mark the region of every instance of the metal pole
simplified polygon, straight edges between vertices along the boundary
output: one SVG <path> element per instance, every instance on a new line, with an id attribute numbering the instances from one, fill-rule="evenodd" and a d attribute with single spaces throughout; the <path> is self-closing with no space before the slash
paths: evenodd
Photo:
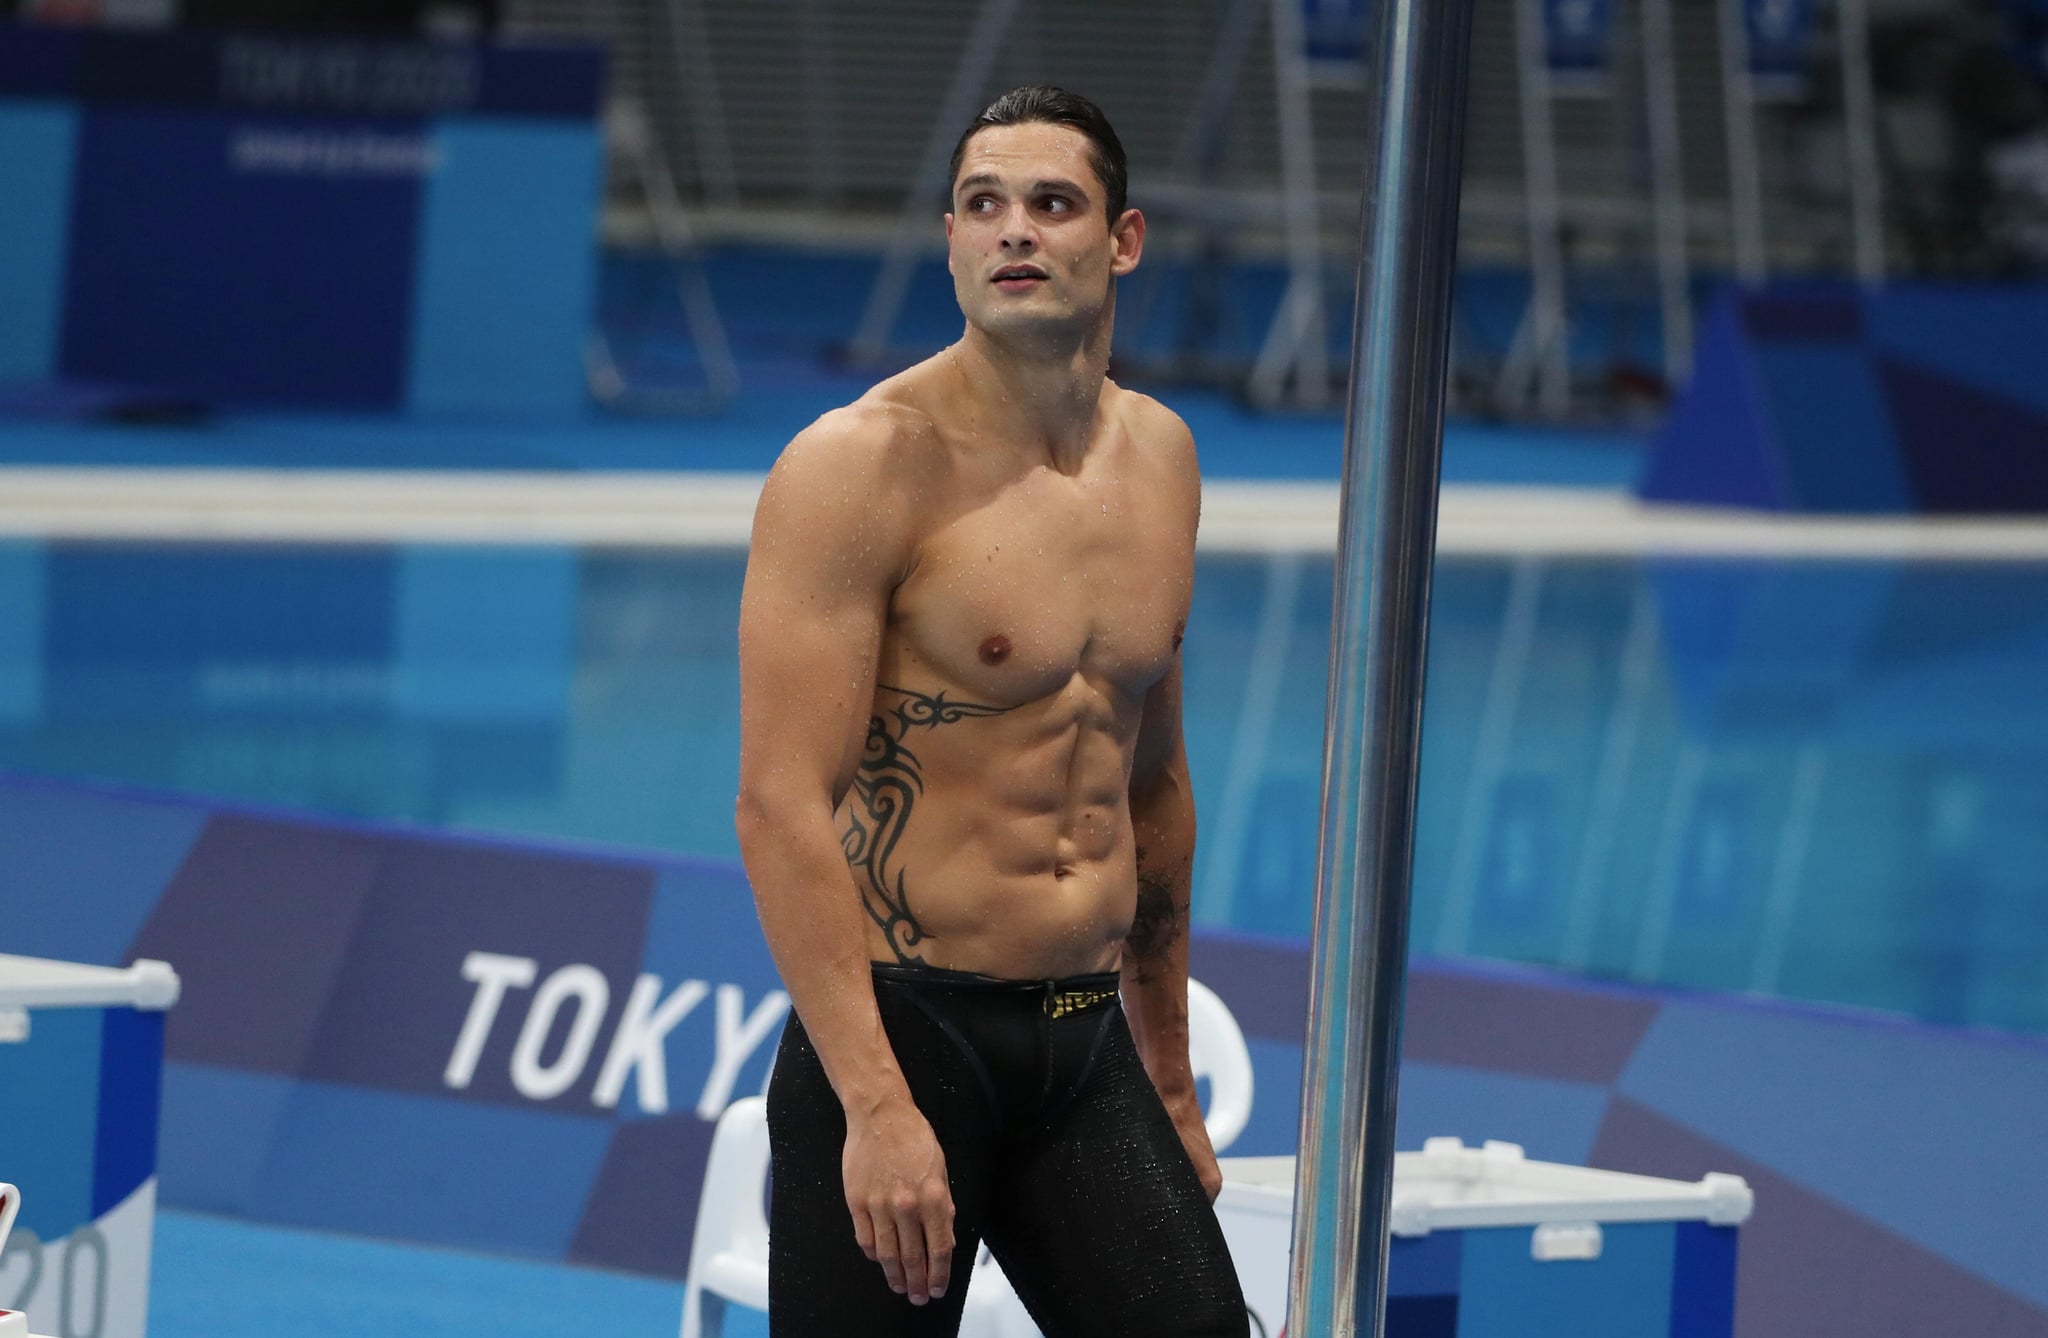
<path id="1" fill-rule="evenodd" d="M 1372 152 L 1366 182 L 1342 492 L 1302 1129 L 1297 1165 L 1289 1333 L 1317 1338 L 1380 1338 L 1383 1328 L 1401 1008 L 1405 969 L 1427 608 L 1436 518 L 1451 283 L 1455 257 L 1472 0 L 1383 0 L 1374 18 Z"/>

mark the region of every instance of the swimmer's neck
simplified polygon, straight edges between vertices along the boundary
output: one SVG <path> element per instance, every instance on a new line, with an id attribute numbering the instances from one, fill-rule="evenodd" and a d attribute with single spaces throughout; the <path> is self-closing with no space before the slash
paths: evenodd
<path id="1" fill-rule="evenodd" d="M 972 325 L 943 355 L 955 373 L 963 407 L 990 434 L 1033 451 L 1042 450 L 1052 467 L 1066 474 L 1077 472 L 1092 440 L 1109 363 L 1110 327 L 1106 319 L 1082 339 L 1026 345 L 1019 341 L 999 339 Z"/>

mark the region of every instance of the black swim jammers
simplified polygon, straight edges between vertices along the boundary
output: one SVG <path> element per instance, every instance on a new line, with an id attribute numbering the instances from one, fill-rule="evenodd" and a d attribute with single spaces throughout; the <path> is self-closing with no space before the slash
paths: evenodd
<path id="1" fill-rule="evenodd" d="M 882 1021 L 912 1094 L 944 1150 L 955 1207 L 955 1261 L 946 1295 L 918 1308 L 889 1289 L 881 1269 L 857 1247 L 843 1189 L 844 1114 L 799 1020 L 792 1014 L 782 1040 L 767 1100 L 772 1149 L 770 1319 L 775 1338 L 949 1338 L 957 1332 L 978 1248 L 985 1241 L 1046 1338 L 1243 1338 L 1249 1327 L 1236 1273 L 1211 1205 L 1130 1037 L 1113 973 L 1021 982 L 931 968 L 876 964 L 873 978 Z"/>

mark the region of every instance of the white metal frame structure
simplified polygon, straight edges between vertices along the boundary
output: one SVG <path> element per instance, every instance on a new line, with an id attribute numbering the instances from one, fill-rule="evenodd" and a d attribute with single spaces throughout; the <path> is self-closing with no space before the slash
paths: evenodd
<path id="1" fill-rule="evenodd" d="M 1762 210 L 1761 158 L 1756 117 L 1756 91 L 1752 73 L 1745 0 L 1718 0 L 1721 73 L 1728 165 L 1730 226 L 1734 272 L 1740 281 L 1751 287 L 1761 285 L 1768 276 Z"/>
<path id="2" fill-rule="evenodd" d="M 1327 361 L 1326 283 L 1321 245 L 1321 209 L 1316 170 L 1313 101 L 1317 86 L 1332 82 L 1333 74 L 1324 63 L 1311 60 L 1299 0 L 1270 0 L 1270 31 L 1278 117 L 1282 204 L 1289 276 L 1281 304 L 1250 374 L 1248 388 L 1252 401 L 1271 408 L 1286 403 L 1291 382 L 1293 403 L 1304 408 L 1322 408 L 1332 396 Z"/>
<path id="3" fill-rule="evenodd" d="M 1072 36 L 1087 0 L 985 0 L 945 7 L 936 0 L 792 0 L 796 22 L 772 21 L 743 0 L 507 0 L 508 28 L 519 35 L 599 37 L 616 50 L 615 99 L 640 100 L 646 139 L 659 145 L 665 180 L 634 159 L 632 135 L 615 156 L 615 181 L 648 180 L 616 216 L 687 259 L 693 238 L 765 235 L 876 251 L 883 263 L 847 345 L 854 361 L 883 368 L 906 353 L 891 340 L 914 273 L 935 248 L 943 162 L 957 128 L 1005 72 L 1117 89 L 1119 127 L 1142 169 L 1139 190 L 1165 252 L 1193 257 L 1198 272 L 1254 255 L 1280 262 L 1283 297 L 1270 319 L 1215 282 L 1197 294 L 1164 345 L 1144 355 L 1164 377 L 1232 384 L 1258 405 L 1299 408 L 1333 400 L 1332 287 L 1351 205 L 1329 177 L 1349 173 L 1363 84 L 1359 64 L 1311 57 L 1300 38 L 1336 0 L 1225 0 L 1183 11 L 1162 0 L 1133 0 L 1102 20 L 1116 43 L 1139 42 L 1162 23 L 1172 30 L 1120 63 Z M 1692 267 L 1727 264 L 1753 284 L 1779 266 L 1810 268 L 1850 256 L 1864 284 L 1883 282 L 1886 260 L 1876 98 L 1869 72 L 1868 0 L 1833 0 L 1843 103 L 1824 131 L 1840 138 L 1846 201 L 1805 208 L 1775 202 L 1799 164 L 1770 150 L 1771 110 L 1757 106 L 1740 0 L 1612 0 L 1612 76 L 1595 96 L 1548 69 L 1543 0 L 1476 0 L 1474 141 L 1462 228 L 1468 255 L 1528 267 L 1536 290 L 1513 341 L 1482 368 L 1461 357 L 1462 381 L 1480 386 L 1490 408 L 1549 417 L 1587 409 L 1585 386 L 1573 386 L 1567 344 L 1618 280 L 1662 328 L 1664 383 L 1680 387 L 1689 375 L 1693 337 Z M 1150 264 L 1129 291 L 1125 324 L 1154 332 L 1162 268 Z M 1697 155 L 1727 156 L 1727 175 L 1686 182 L 1680 141 Z M 718 362 L 700 294 L 686 292 L 686 318 L 709 363 Z M 1248 351 L 1224 355 L 1209 335 L 1255 322 Z M 592 357 L 600 395 L 619 393 L 601 348 Z M 1632 278 L 1654 266 L 1654 288 Z M 697 283 L 680 263 L 679 287 Z"/>
<path id="4" fill-rule="evenodd" d="M 704 55 L 702 16 L 696 0 L 667 0 L 662 12 L 606 0 L 601 16 L 617 49 L 636 38 L 650 48 L 658 46 L 652 28 L 665 26 L 675 65 L 652 62 L 646 82 L 618 81 L 607 109 L 606 132 L 611 169 L 636 191 L 657 248 L 669 267 L 682 313 L 704 371 L 702 386 L 661 385 L 635 375 L 598 322 L 594 322 L 586 346 L 586 376 L 592 396 L 600 403 L 626 412 L 695 413 L 720 411 L 739 390 L 740 376 L 719 310 L 702 268 L 702 256 L 674 175 L 674 136 L 693 131 L 697 156 L 713 194 L 737 202 L 736 178 L 710 61 Z M 694 114 L 666 124 L 656 103 L 681 98 L 676 75 L 688 71 Z"/>
<path id="5" fill-rule="evenodd" d="M 1836 53 L 1841 78 L 1847 217 L 1853 272 L 1865 286 L 1880 286 L 1887 277 L 1882 175 L 1878 149 L 1878 116 L 1871 63 L 1868 0 L 1833 0 Z M 1728 156 L 1730 221 L 1735 275 L 1752 288 L 1766 282 L 1771 263 L 1764 213 L 1764 175 L 1757 107 L 1767 96 L 1754 71 L 1748 21 L 1751 0 L 1717 0 L 1725 130 Z"/>
<path id="6" fill-rule="evenodd" d="M 1267 0 L 1280 166 L 1279 215 L 1285 239 L 1288 282 L 1247 379 L 1247 394 L 1260 405 L 1322 408 L 1336 393 L 1330 376 L 1322 237 L 1322 198 L 1317 179 L 1313 98 L 1319 87 L 1358 85 L 1358 70 L 1309 58 L 1298 0 Z M 966 123 L 1020 14 L 1024 0 L 982 0 L 925 143 L 848 352 L 856 364 L 886 366 L 893 336 L 919 258 L 929 243 L 933 205 L 945 195 L 944 175 L 958 127 Z M 1208 187 L 1214 144 L 1236 98 L 1237 76 L 1252 30 L 1256 0 L 1238 0 L 1226 10 L 1206 77 L 1175 167 L 1201 178 L 1171 193 L 1175 210 L 1207 229 L 1244 221 L 1239 203 Z"/>
<path id="7" fill-rule="evenodd" d="M 1652 187 L 1653 230 L 1656 255 L 1664 369 L 1667 385 L 1675 389 L 1690 380 L 1693 352 L 1693 321 L 1681 135 L 1671 7 L 1673 0 L 1642 0 L 1640 41 Z"/>
<path id="8" fill-rule="evenodd" d="M 1882 174 L 1878 151 L 1877 114 L 1871 61 L 1868 0 L 1837 0 L 1837 35 L 1844 101 L 1844 122 L 1855 273 L 1863 284 L 1873 287 L 1884 283 L 1887 271 L 1882 198 Z"/>
<path id="9" fill-rule="evenodd" d="M 1017 16 L 1023 0 L 982 0 L 972 29 L 956 63 L 950 87 L 934 119 L 859 324 L 851 340 L 849 352 L 855 362 L 872 367 L 885 361 L 918 259 L 932 233 L 934 208 L 946 195 L 945 175 L 957 131 L 974 112 L 976 101 L 995 66 L 997 55 Z"/>
<path id="10" fill-rule="evenodd" d="M 1544 0 L 1515 0 L 1515 26 L 1524 172 L 1524 194 L 1532 296 L 1500 374 L 1495 398 L 1503 404 L 1525 407 L 1531 403 L 1547 416 L 1562 417 L 1570 408 L 1569 332 L 1561 197 L 1553 107 L 1554 91 L 1548 55 Z M 1527 394 L 1533 377 L 1534 395 Z"/>
<path id="11" fill-rule="evenodd" d="M 1617 120 L 1631 120 L 1639 111 L 1648 161 L 1649 187 L 1645 211 L 1651 242 L 1665 382 L 1675 389 L 1689 379 L 1693 342 L 1687 207 L 1682 166 L 1682 135 L 1670 0 L 1641 0 L 1636 29 L 1631 34 L 1621 0 L 1610 13 L 1608 70 L 1591 80 L 1561 79 L 1553 74 L 1546 0 L 1513 0 L 1525 235 L 1532 294 L 1494 383 L 1493 404 L 1508 411 L 1561 419 L 1575 408 L 1570 351 L 1573 303 L 1564 241 L 1568 207 L 1561 177 L 1557 103 L 1562 98 L 1606 100 Z M 1634 35 L 1641 92 L 1629 85 L 1623 64 L 1627 38 Z"/>

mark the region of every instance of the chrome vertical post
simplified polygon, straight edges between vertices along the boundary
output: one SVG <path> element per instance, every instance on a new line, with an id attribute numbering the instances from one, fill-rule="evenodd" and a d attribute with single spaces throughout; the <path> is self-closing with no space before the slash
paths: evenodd
<path id="1" fill-rule="evenodd" d="M 1373 101 L 1345 447 L 1301 1140 L 1297 1165 L 1289 1333 L 1300 1335 L 1378 1338 L 1383 1332 L 1398 1052 L 1406 951 L 1427 609 L 1435 532 L 1451 287 L 1455 257 L 1472 0 L 1379 0 L 1369 67 Z"/>

